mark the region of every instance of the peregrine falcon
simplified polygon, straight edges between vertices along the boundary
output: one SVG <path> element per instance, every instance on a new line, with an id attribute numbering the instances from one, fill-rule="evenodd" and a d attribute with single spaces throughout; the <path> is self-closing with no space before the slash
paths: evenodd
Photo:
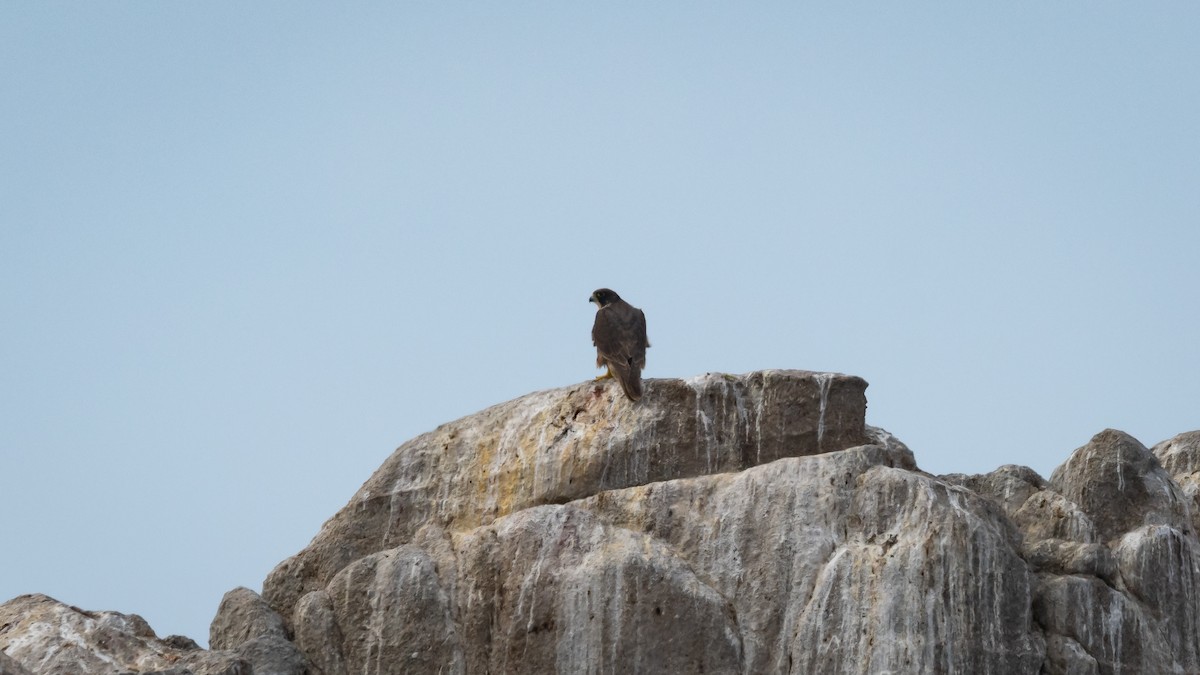
<path id="1" fill-rule="evenodd" d="M 596 379 L 616 378 L 629 400 L 636 401 L 642 397 L 641 371 L 645 366 L 645 352 L 649 346 L 644 313 L 621 299 L 617 293 L 607 288 L 600 288 L 588 298 L 598 306 L 592 331 L 593 342 L 597 349 L 597 367 L 607 366 L 607 373 Z"/>

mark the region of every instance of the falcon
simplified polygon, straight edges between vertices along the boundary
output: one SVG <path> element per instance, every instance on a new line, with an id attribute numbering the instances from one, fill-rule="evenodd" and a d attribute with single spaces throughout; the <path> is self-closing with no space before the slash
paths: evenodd
<path id="1" fill-rule="evenodd" d="M 642 397 L 641 371 L 645 366 L 645 352 L 649 346 L 644 313 L 620 298 L 616 292 L 606 288 L 597 289 L 588 300 L 598 305 L 592 332 L 593 343 L 597 349 L 597 367 L 607 367 L 607 373 L 595 379 L 615 378 L 620 384 L 626 396 L 634 402 Z"/>

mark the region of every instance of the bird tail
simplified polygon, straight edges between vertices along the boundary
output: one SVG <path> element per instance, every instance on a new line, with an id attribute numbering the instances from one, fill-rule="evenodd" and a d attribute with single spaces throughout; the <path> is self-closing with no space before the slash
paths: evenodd
<path id="1" fill-rule="evenodd" d="M 635 364 L 629 364 L 628 366 L 620 367 L 614 369 L 617 378 L 626 396 L 632 401 L 637 401 L 642 397 L 643 391 L 641 376 L 641 369 Z"/>

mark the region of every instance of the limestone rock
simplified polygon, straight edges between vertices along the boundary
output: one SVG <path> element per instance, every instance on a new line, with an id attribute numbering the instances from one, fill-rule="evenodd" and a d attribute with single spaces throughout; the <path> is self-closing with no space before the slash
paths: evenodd
<path id="1" fill-rule="evenodd" d="M 1095 577 L 1071 575 L 1044 575 L 1039 577 L 1034 599 L 1034 615 L 1049 637 L 1068 637 L 1076 641 L 1089 660 L 1094 661 L 1100 673 L 1187 673 L 1195 670 L 1185 670 L 1174 659 L 1163 635 L 1154 629 L 1146 610 L 1133 599 Z M 1079 668 L 1075 655 L 1059 653 L 1058 657 L 1065 668 Z"/>
<path id="2" fill-rule="evenodd" d="M 324 675 L 347 675 L 348 671 L 342 652 L 344 637 L 338 625 L 332 600 L 325 590 L 310 592 L 302 597 L 295 609 L 295 643 L 301 652 L 307 655 L 318 672 Z"/>
<path id="3" fill-rule="evenodd" d="M 1164 468 L 1179 486 L 1185 497 L 1190 500 L 1189 506 L 1192 514 L 1192 524 L 1193 532 L 1200 532 L 1200 430 L 1181 434 L 1155 445 L 1151 450 Z"/>
<path id="4" fill-rule="evenodd" d="M 345 675 L 515 673 L 786 673 L 790 674 L 935 673 L 1082 675 L 1187 674 L 1200 672 L 1200 553 L 1195 496 L 1200 476 L 1200 431 L 1183 434 L 1149 449 L 1125 433 L 1108 429 L 1074 452 L 1046 481 L 1026 467 L 1004 466 L 987 474 L 932 476 L 919 470 L 908 447 L 885 431 L 865 425 L 864 382 L 855 377 L 797 371 L 770 371 L 745 375 L 647 381 L 643 400 L 634 405 L 608 384 L 591 383 L 526 396 L 440 427 L 401 446 L 300 553 L 275 567 L 259 595 L 243 587 L 226 594 L 210 631 L 211 652 L 178 635 L 161 640 L 137 615 L 81 611 L 42 596 L 22 596 L 0 606 L 0 674 Z"/>
<path id="5" fill-rule="evenodd" d="M 1152 451 L 1167 472 L 1177 479 L 1200 472 L 1200 431 L 1193 431 L 1180 434 L 1153 447 Z"/>
<path id="6" fill-rule="evenodd" d="M 309 593 L 295 617 L 297 635 L 322 635 L 321 626 L 338 625 L 345 634 L 340 644 L 321 643 L 350 673 L 776 672 L 966 672 L 989 673 L 1035 672 L 1043 658 L 1042 642 L 1031 626 L 1030 576 L 1015 547 L 1018 533 L 999 508 L 974 494 L 916 472 L 908 451 L 863 446 L 836 453 L 785 459 L 746 470 L 609 491 L 570 504 L 534 507 L 463 532 L 424 533 L 412 543 L 362 558 L 337 574 L 326 592 Z M 933 570 L 925 578 L 907 579 L 909 569 Z M 947 643 L 975 646 L 955 650 Z"/>
<path id="7" fill-rule="evenodd" d="M 1124 432 L 1108 429 L 1098 434 L 1086 445 L 1075 451 L 1067 461 L 1052 473 L 1050 484 L 1055 491 L 1078 506 L 1093 522 L 1101 541 L 1109 541 L 1144 525 L 1165 524 L 1191 532 L 1191 520 L 1188 502 L 1181 491 L 1151 452 L 1135 439 Z"/>
<path id="8" fill-rule="evenodd" d="M 1053 490 L 1047 489 L 1032 494 L 1012 515 L 1014 522 L 1021 528 L 1027 543 L 1031 544 L 1044 539 L 1052 539 L 1089 544 L 1097 542 L 1100 538 L 1090 517 L 1075 504 Z"/>
<path id="9" fill-rule="evenodd" d="M 226 593 L 210 626 L 209 644 L 212 649 L 234 649 L 253 639 L 263 637 L 288 637 L 282 618 L 263 601 L 260 595 L 249 589 L 238 587 Z"/>
<path id="10" fill-rule="evenodd" d="M 20 663 L 13 659 L 3 652 L 0 652 L 0 675 L 31 675 L 30 671 L 24 668 Z"/>
<path id="11" fill-rule="evenodd" d="M 940 477 L 944 481 L 967 488 L 998 503 L 1010 517 L 1014 517 L 1017 512 L 1033 494 L 1045 489 L 1046 481 L 1030 468 L 1016 465 L 1005 465 L 989 473 L 980 475 L 952 474 Z"/>
<path id="12" fill-rule="evenodd" d="M 908 454 L 892 454 L 877 446 L 864 446 L 833 454 L 782 460 L 737 474 L 657 484 L 618 493 L 603 494 L 582 503 L 624 526 L 656 535 L 676 551 L 723 596 L 732 600 L 745 647 L 741 673 L 956 672 L 989 673 L 1031 672 L 1042 662 L 1041 640 L 1032 634 L 1028 573 L 1015 548 L 1016 531 L 995 505 L 967 491 L 914 471 Z"/>
<path id="13" fill-rule="evenodd" d="M 306 549 L 278 566 L 264 583 L 263 596 L 287 620 L 302 595 L 322 588 L 342 569 L 359 558 L 410 542 L 419 528 L 431 524 L 458 530 L 481 526 L 512 513 L 538 505 L 565 503 L 601 492 L 663 480 L 739 470 L 785 457 L 838 450 L 865 443 L 865 382 L 858 377 L 802 371 L 763 371 L 741 376 L 711 374 L 689 380 L 647 380 L 642 400 L 630 403 L 612 383 L 594 382 L 531 394 L 444 425 L 401 445 L 343 509 L 329 520 Z"/>
<path id="14" fill-rule="evenodd" d="M 1102 544 L 1082 543 L 1051 538 L 1026 543 L 1022 552 L 1025 560 L 1033 571 L 1053 573 L 1059 575 L 1089 575 L 1097 577 L 1111 585 L 1116 585 L 1118 578 L 1117 562 L 1110 550 Z"/>
<path id="15" fill-rule="evenodd" d="M 282 618 L 266 604 L 259 594 L 240 586 L 226 593 L 210 626 L 210 647 L 216 650 L 229 650 L 251 665 L 255 675 L 307 675 L 310 665 L 297 646 L 290 641 Z"/>
<path id="16" fill-rule="evenodd" d="M 1069 637 L 1058 635 L 1052 635 L 1047 640 L 1047 651 L 1046 658 L 1041 671 L 1043 675 L 1097 675 L 1100 671 L 1096 660 L 1077 642 Z"/>
<path id="17" fill-rule="evenodd" d="M 1106 429 L 1073 453 L 1044 487 L 1028 497 L 1011 516 L 1022 535 L 1022 555 L 1036 578 L 1032 598 L 1034 613 L 1046 637 L 1045 673 L 1200 673 L 1200 599 L 1200 552 L 1190 500 L 1155 457 L 1162 457 L 1176 475 L 1190 475 L 1194 453 L 1190 440 L 1199 437 L 1187 433 L 1155 447 L 1154 454 L 1125 433 Z"/>
<path id="18" fill-rule="evenodd" d="M 199 675 L 250 675 L 250 664 L 229 653 L 176 648 L 159 639 L 141 617 L 113 612 L 90 612 L 66 605 L 44 595 L 22 595 L 0 606 L 0 649 L 34 675 L 57 675 L 64 672 L 79 675 L 115 675 L 128 672 L 141 673 L 157 672 Z"/>
<path id="19" fill-rule="evenodd" d="M 309 661 L 294 643 L 283 637 L 267 635 L 255 638 L 243 643 L 233 650 L 233 654 L 241 660 L 250 665 L 253 675 L 310 675 L 311 670 Z"/>
<path id="20" fill-rule="evenodd" d="M 303 652 L 333 673 L 447 672 L 1048 673 L 1190 672 L 1200 670 L 1194 533 L 1188 502 L 1151 452 L 1123 432 L 1105 431 L 1079 450 L 1047 481 L 1025 467 L 1005 466 L 983 476 L 928 476 L 917 469 L 910 450 L 888 433 L 865 425 L 841 431 L 837 450 L 826 441 L 840 401 L 836 377 L 780 372 L 732 378 L 712 376 L 687 383 L 656 381 L 648 385 L 648 408 L 636 410 L 582 387 L 533 395 L 456 422 L 402 446 L 303 552 L 278 566 L 264 586 L 266 599 L 292 624 Z M 787 392 L 794 402 L 767 414 L 759 403 Z M 769 433 L 782 409 L 803 423 Z M 686 630 L 673 620 L 689 616 Z"/>

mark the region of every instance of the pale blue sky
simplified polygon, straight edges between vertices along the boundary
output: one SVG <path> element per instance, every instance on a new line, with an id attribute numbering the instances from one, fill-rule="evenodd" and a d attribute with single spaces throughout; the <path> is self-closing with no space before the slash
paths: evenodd
<path id="1" fill-rule="evenodd" d="M 1200 17 L 1196 3 L 946 3 L 942 4 L 644 3 L 7 3 L 0 4 L 0 444 L 2 492 L 0 598 L 40 591 L 81 607 L 142 613 L 160 634 L 183 633 L 203 642 L 222 593 L 239 584 L 257 589 L 274 564 L 300 549 L 399 443 L 442 423 L 516 396 L 594 377 L 589 293 L 609 285 L 648 314 L 648 378 L 787 367 L 853 373 L 870 381 L 868 420 L 907 442 L 930 472 L 983 472 L 1009 462 L 1046 474 L 1103 427 L 1126 429 L 1148 445 L 1200 426 L 1197 291 L 1200 231 Z"/>

